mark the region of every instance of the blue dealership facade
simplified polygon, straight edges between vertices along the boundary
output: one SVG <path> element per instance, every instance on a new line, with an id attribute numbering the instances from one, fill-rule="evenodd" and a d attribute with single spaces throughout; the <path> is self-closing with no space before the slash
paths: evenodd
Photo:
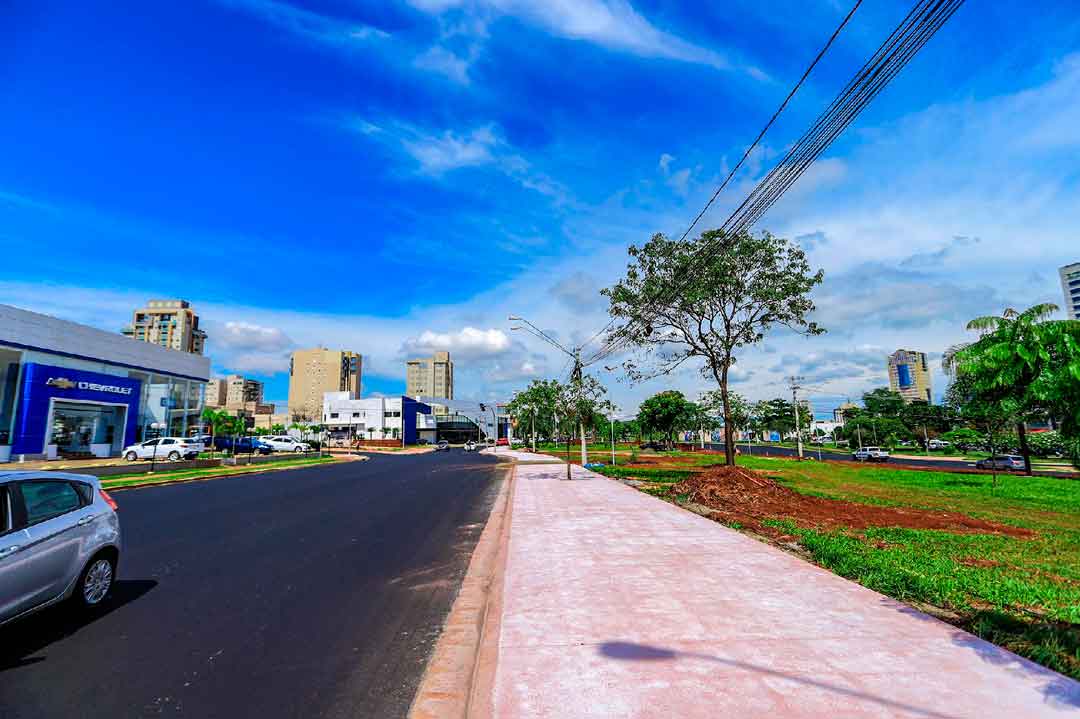
<path id="1" fill-rule="evenodd" d="M 206 382 L 209 377 L 209 360 L 202 356 L 176 351 L 94 328 L 0 304 L 0 462 L 23 458 L 54 458 L 60 456 L 117 456 L 123 447 L 149 437 L 165 435 L 185 436 L 199 430 Z"/>

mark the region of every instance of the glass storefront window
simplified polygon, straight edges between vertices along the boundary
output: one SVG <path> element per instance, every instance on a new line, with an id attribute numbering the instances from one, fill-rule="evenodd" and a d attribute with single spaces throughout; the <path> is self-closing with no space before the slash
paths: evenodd
<path id="1" fill-rule="evenodd" d="M 15 395 L 17 394 L 21 360 L 21 352 L 0 347 L 0 446 L 10 445 L 12 441 L 11 435 L 15 408 Z"/>
<path id="2" fill-rule="evenodd" d="M 169 394 L 169 436 L 186 436 L 187 416 L 186 400 L 187 390 L 187 381 L 174 379 L 171 383 Z"/>

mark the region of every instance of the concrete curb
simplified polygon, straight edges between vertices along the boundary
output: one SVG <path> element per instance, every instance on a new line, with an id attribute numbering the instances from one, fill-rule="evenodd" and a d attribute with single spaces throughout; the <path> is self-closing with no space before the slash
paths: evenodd
<path id="1" fill-rule="evenodd" d="M 427 667 L 408 715 L 412 719 L 466 719 L 491 716 L 491 695 L 497 658 L 499 621 L 502 604 L 502 588 L 510 525 L 510 514 L 517 466 L 511 468 L 510 477 L 503 482 L 469 564 L 466 574 Z"/>

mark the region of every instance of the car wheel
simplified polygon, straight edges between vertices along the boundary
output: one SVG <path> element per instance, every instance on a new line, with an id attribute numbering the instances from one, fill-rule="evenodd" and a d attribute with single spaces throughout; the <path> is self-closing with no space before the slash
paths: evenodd
<path id="1" fill-rule="evenodd" d="M 296 447 L 294 450 L 295 453 L 299 453 L 303 451 L 304 450 L 300 447 Z"/>
<path id="2" fill-rule="evenodd" d="M 175 451 L 171 451 L 168 455 L 168 460 L 174 462 L 180 460 L 181 456 L 179 452 Z"/>
<path id="3" fill-rule="evenodd" d="M 129 462 L 133 462 L 138 459 L 137 454 L 133 451 L 128 451 L 124 456 L 125 460 Z"/>
<path id="4" fill-rule="evenodd" d="M 87 608 L 97 606 L 105 599 L 112 587 L 115 576 L 115 562 L 104 556 L 98 555 L 92 559 L 83 571 L 77 584 L 74 597 L 80 605 Z"/>

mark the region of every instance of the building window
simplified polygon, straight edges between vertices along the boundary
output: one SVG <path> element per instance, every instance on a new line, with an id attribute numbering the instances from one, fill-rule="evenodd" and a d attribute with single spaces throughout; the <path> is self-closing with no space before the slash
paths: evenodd
<path id="1" fill-rule="evenodd" d="M 339 414 L 335 412 L 334 413 L 330 413 L 330 418 L 335 419 L 339 418 Z"/>

